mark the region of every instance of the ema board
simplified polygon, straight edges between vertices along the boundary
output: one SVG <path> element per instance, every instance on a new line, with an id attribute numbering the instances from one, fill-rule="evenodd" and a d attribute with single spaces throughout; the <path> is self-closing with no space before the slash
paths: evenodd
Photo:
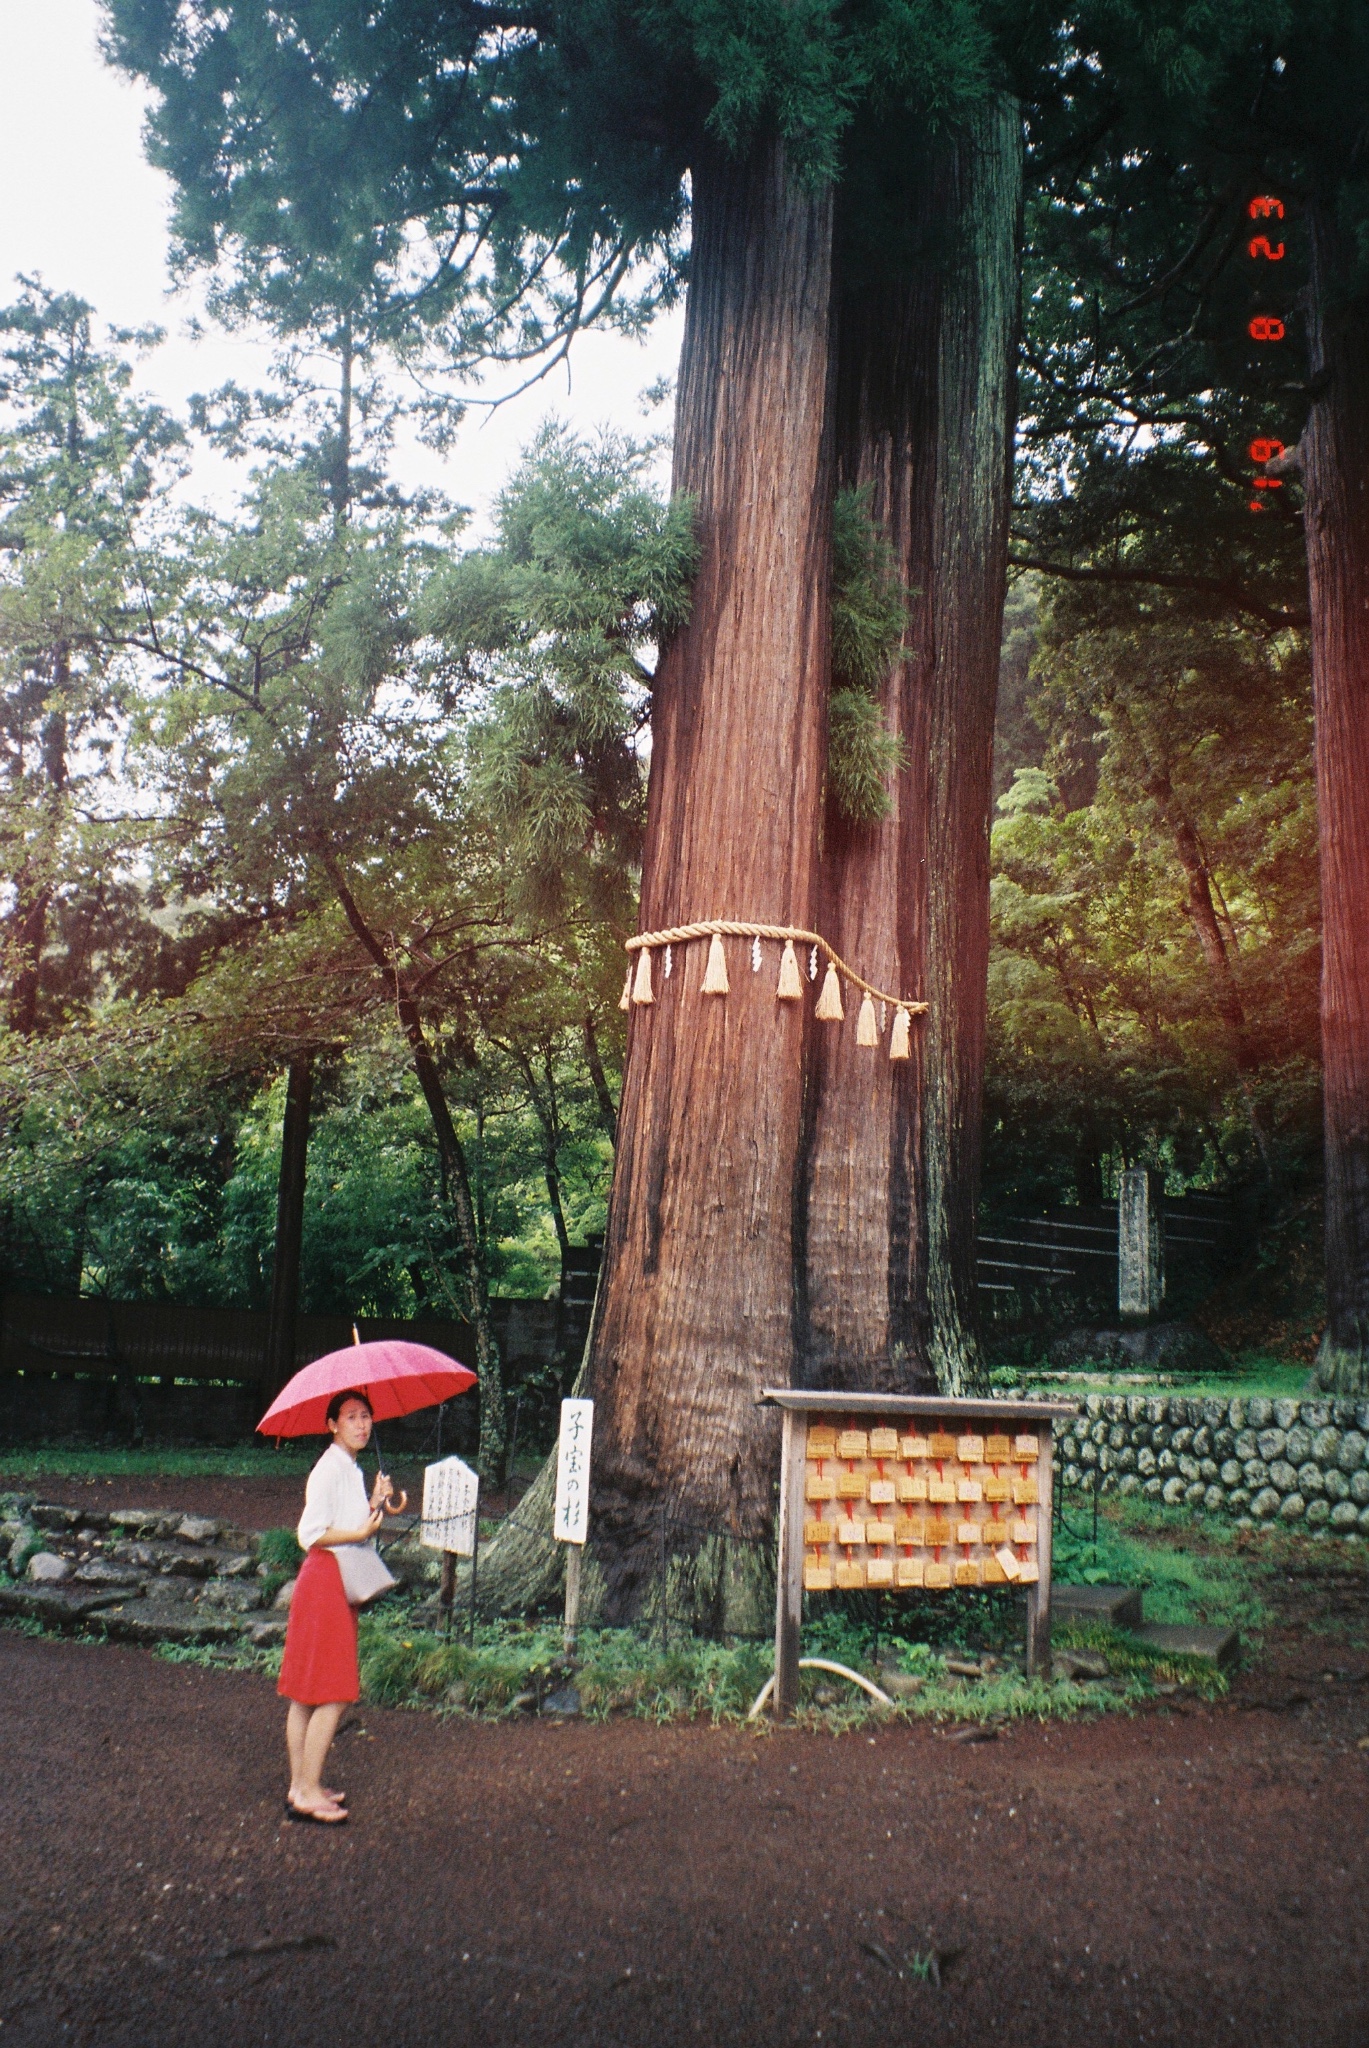
<path id="1" fill-rule="evenodd" d="M 923 1397 L 817 1394 L 775 1389 L 764 1396 L 784 1411 L 776 1643 L 776 1713 L 793 1707 L 803 1597 L 866 1590 L 907 1594 L 1021 1586 L 1026 1591 L 1028 1672 L 1049 1671 L 1052 1421 L 1076 1413 L 1074 1402 L 965 1401 Z"/>

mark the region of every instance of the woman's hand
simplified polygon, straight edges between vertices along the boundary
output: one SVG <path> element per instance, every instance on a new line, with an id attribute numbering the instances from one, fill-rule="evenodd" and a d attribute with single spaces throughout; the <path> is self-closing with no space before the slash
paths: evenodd
<path id="1" fill-rule="evenodd" d="M 387 1474 L 379 1472 L 370 1496 L 370 1505 L 373 1516 L 378 1512 L 392 1495 L 393 1490 L 391 1480 Z"/>

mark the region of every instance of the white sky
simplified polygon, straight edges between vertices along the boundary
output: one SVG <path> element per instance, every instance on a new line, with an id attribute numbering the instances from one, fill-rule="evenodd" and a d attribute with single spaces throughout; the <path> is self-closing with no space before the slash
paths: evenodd
<path id="1" fill-rule="evenodd" d="M 182 412 L 190 394 L 233 380 L 251 387 L 263 381 L 269 358 L 267 343 L 214 334 L 195 342 L 185 332 L 195 301 L 170 292 L 166 261 L 170 184 L 143 157 L 140 138 L 145 98 L 140 89 L 102 63 L 97 46 L 99 19 L 96 0 L 0 0 L 0 302 L 9 302 L 16 273 L 40 274 L 49 287 L 77 292 L 116 326 L 165 326 L 168 340 L 145 361 L 138 381 L 173 410 Z M 552 411 L 586 431 L 606 423 L 640 435 L 666 424 L 661 412 L 645 422 L 638 395 L 661 376 L 674 376 L 680 341 L 680 314 L 659 320 L 644 345 L 612 336 L 584 336 L 576 343 L 570 364 L 494 414 L 471 413 L 451 454 L 443 460 L 415 445 L 396 451 L 395 474 L 403 484 L 436 483 L 454 499 L 483 511 L 540 421 Z M 193 494 L 223 503 L 234 487 L 230 467 L 202 453 L 191 480 Z"/>

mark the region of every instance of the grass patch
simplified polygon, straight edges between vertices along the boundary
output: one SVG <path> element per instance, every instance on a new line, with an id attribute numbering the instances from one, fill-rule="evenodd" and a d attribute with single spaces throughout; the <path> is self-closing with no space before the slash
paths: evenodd
<path id="1" fill-rule="evenodd" d="M 276 1478 L 307 1474 L 318 1457 L 318 1446 L 311 1440 L 304 1448 L 276 1451 L 269 1446 L 97 1446 L 51 1442 L 0 1449 L 0 1480 L 30 1483 L 37 1478 L 127 1478 L 150 1477 Z"/>
<path id="2" fill-rule="evenodd" d="M 1236 1627 L 1255 1634 L 1269 1622 L 1269 1610 L 1257 1589 L 1268 1568 L 1249 1546 L 1236 1543 L 1237 1530 L 1215 1518 L 1196 1517 L 1191 1510 L 1158 1507 L 1135 1497 L 1104 1496 L 1100 1499 L 1096 1552 L 1090 1533 L 1077 1534 L 1067 1526 L 1071 1515 L 1083 1519 L 1066 1494 L 1066 1528 L 1054 1532 L 1054 1577 L 1058 1583 L 1130 1585 L 1144 1589 L 1146 1620 L 1161 1623 L 1193 1622 Z"/>

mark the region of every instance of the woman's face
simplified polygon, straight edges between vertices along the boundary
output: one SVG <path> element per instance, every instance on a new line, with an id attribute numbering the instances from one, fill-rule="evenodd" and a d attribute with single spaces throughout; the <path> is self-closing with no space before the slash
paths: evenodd
<path id="1" fill-rule="evenodd" d="M 372 1417 L 364 1402 L 349 1398 L 343 1405 L 336 1420 L 328 1424 L 334 1439 L 355 1456 L 368 1444 L 372 1429 Z"/>

